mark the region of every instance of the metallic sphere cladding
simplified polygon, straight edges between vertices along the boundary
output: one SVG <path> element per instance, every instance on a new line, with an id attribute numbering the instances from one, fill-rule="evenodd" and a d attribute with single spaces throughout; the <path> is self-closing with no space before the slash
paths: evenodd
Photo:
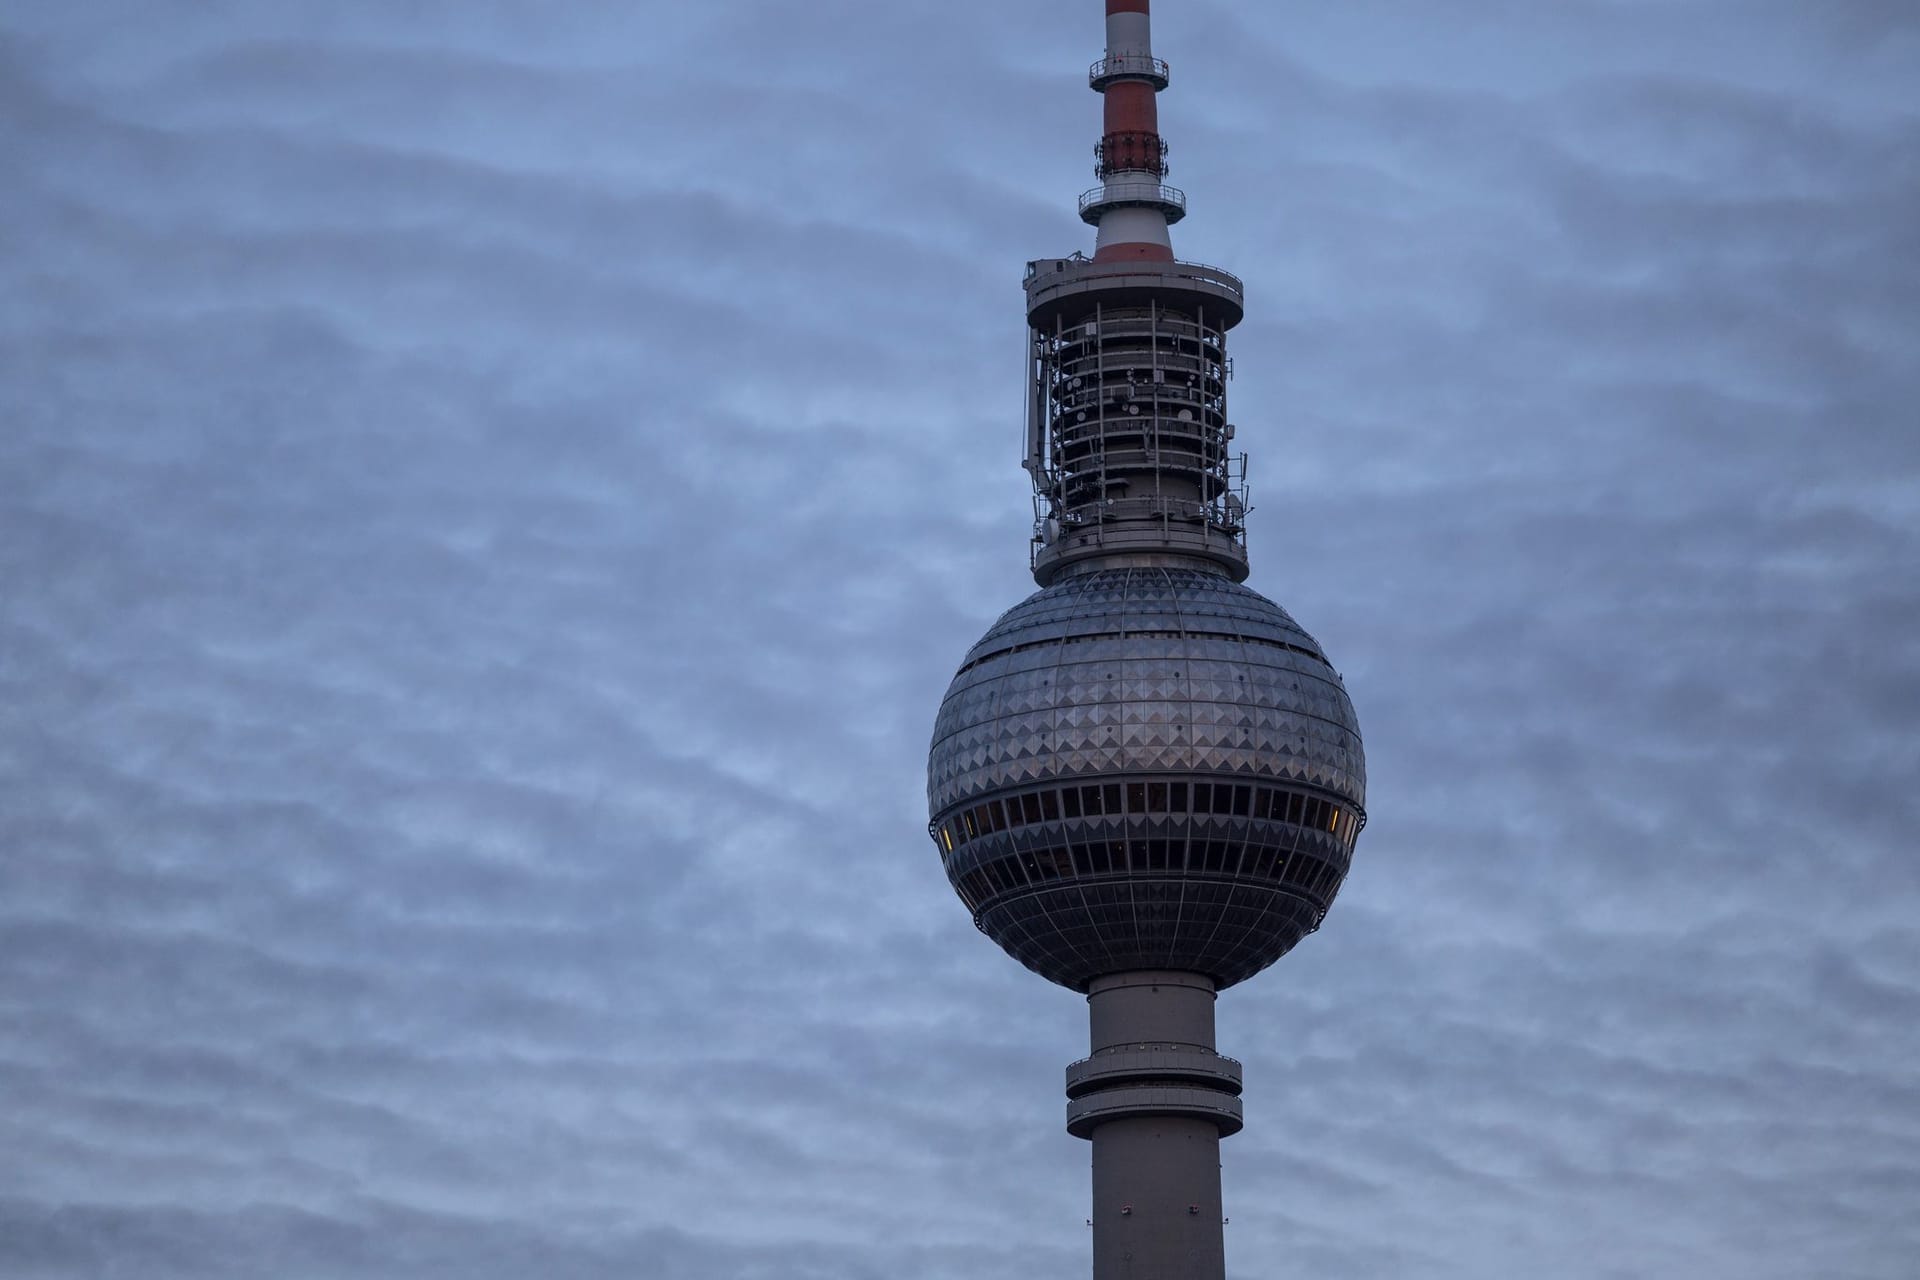
<path id="1" fill-rule="evenodd" d="M 1318 926 L 1344 879 L 1365 810 L 1364 758 L 1356 718 L 1343 684 L 1317 644 L 1281 607 L 1207 566 L 1141 557 L 1133 563 L 1077 567 L 1006 613 L 970 651 L 944 697 L 928 760 L 930 828 L 951 882 L 983 930 L 1014 958 L 1058 984 L 1084 992 L 1095 977 L 1137 969 L 1203 973 L 1224 989 L 1272 964 Z"/>

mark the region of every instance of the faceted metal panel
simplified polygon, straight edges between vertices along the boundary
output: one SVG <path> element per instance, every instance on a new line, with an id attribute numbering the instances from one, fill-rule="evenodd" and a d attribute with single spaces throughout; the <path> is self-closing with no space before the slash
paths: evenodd
<path id="1" fill-rule="evenodd" d="M 929 808 L 953 883 L 988 866 L 1010 868 L 990 884 L 976 877 L 965 891 L 981 928 L 1018 959 L 1053 980 L 1080 990 L 1099 973 L 1146 967 L 1190 969 L 1227 986 L 1270 964 L 1316 926 L 1344 875 L 1352 839 L 1364 817 L 1364 758 L 1355 716 L 1342 684 L 1315 641 L 1276 604 L 1208 569 L 1139 564 L 1072 573 L 1008 611 L 970 651 L 950 687 L 936 722 L 929 761 Z M 963 822 L 981 802 L 1062 782 L 1124 779 L 1252 782 L 1255 795 L 1320 797 L 1327 808 L 1309 811 L 1343 827 L 1338 838 L 1275 821 L 1240 822 L 1232 848 L 1269 850 L 1265 863 L 1236 855 L 1231 861 L 1262 873 L 1201 865 L 1203 840 L 1224 838 L 1216 817 L 1183 814 L 1152 823 L 1103 818 L 1098 839 L 1133 854 L 1089 871 L 1084 844 L 1094 823 L 1066 821 L 971 837 Z M 1190 867 L 1146 865 L 1147 841 L 1181 850 L 1194 850 Z"/>

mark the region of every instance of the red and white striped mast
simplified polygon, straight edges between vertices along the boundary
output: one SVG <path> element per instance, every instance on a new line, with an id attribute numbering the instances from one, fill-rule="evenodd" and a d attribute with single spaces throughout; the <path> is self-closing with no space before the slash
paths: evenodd
<path id="1" fill-rule="evenodd" d="M 1149 0 L 1106 0 L 1106 56 L 1090 69 L 1090 83 L 1104 98 L 1104 133 L 1096 152 L 1102 185 L 1081 198 L 1081 217 L 1097 228 L 1095 261 L 1173 261 L 1168 226 L 1185 215 L 1185 195 L 1161 182 L 1167 171 L 1166 144 L 1158 129 L 1157 93 L 1168 85 L 1168 65 L 1152 56 Z"/>

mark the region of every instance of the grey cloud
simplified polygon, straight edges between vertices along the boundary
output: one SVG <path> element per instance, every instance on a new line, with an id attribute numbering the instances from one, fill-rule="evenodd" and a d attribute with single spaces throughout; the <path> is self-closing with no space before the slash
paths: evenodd
<path id="1" fill-rule="evenodd" d="M 0 220 L 0 811 L 0 1269 L 16 1274 L 770 1277 L 1031 1274 L 1084 1266 L 1085 1150 L 1060 1132 L 1059 1066 L 1081 1052 L 1078 998 L 1043 987 L 974 934 L 924 843 L 921 758 L 938 694 L 965 645 L 1026 590 L 1015 362 L 1021 261 L 1085 244 L 1072 214 L 1098 112 L 1081 79 L 1098 17 L 996 3 L 965 25 L 935 6 L 329 6 L 96 5 L 13 15 L 0 50 Z M 1699 4 L 1160 8 L 1165 127 L 1195 206 L 1179 245 L 1248 277 L 1234 403 L 1256 479 L 1253 584 L 1292 609 L 1342 665 L 1369 737 L 1372 813 L 1354 876 L 1320 936 L 1221 1002 L 1222 1048 L 1248 1062 L 1250 1127 L 1226 1147 L 1233 1273 L 1902 1276 L 1920 1246 L 1905 1210 L 1920 1179 L 1912 726 L 1920 695 L 1915 529 L 1915 143 L 1909 22 L 1875 5 Z"/>

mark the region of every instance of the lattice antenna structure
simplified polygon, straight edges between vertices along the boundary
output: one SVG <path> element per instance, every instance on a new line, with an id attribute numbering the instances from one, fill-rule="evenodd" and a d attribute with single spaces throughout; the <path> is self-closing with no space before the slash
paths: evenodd
<path id="1" fill-rule="evenodd" d="M 1224 270 L 1175 260 L 1168 227 L 1186 214 L 1185 194 L 1164 184 L 1168 147 L 1158 128 L 1157 95 L 1169 82 L 1168 64 L 1153 56 L 1147 0 L 1108 4 L 1106 55 L 1089 68 L 1089 83 L 1104 99 L 1104 134 L 1095 149 L 1098 186 L 1080 196 L 1080 216 L 1097 229 L 1095 254 L 1031 261 L 1026 276 L 1030 345 L 1026 467 L 1036 489 L 1032 568 L 1043 586 L 1070 565 L 1120 552 L 1166 552 L 1210 561 L 1239 581 L 1247 576 L 1245 457 L 1231 451 L 1235 430 L 1227 416 L 1227 333 L 1245 314 L 1242 282 Z"/>

